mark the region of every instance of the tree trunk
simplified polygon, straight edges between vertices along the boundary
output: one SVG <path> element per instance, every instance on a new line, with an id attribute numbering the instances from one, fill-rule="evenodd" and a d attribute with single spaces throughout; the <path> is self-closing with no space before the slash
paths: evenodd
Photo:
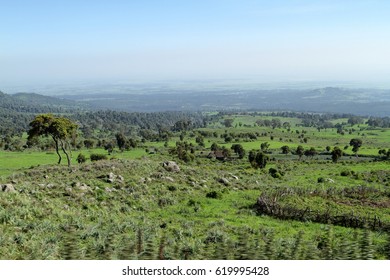
<path id="1" fill-rule="evenodd" d="M 54 137 L 52 137 L 55 143 L 56 152 L 59 158 L 58 164 L 60 164 L 62 159 L 61 154 L 60 156 L 59 149 L 58 140 Z"/>
<path id="2" fill-rule="evenodd" d="M 65 142 L 61 141 L 61 146 L 62 150 L 66 156 L 67 158 L 68 167 L 72 166 L 71 165 L 71 157 L 69 153 L 67 151 L 64 145 L 64 143 Z"/>

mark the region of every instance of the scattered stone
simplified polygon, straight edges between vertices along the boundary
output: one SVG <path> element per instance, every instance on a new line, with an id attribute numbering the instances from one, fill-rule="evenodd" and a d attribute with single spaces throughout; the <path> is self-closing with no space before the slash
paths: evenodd
<path id="1" fill-rule="evenodd" d="M 108 183 L 114 183 L 114 182 L 117 176 L 113 173 L 111 171 L 108 176 L 106 177 L 108 177 L 107 180 Z"/>
<path id="2" fill-rule="evenodd" d="M 335 183 L 335 181 L 334 180 L 330 178 L 326 178 L 325 181 L 326 182 L 331 183 Z"/>
<path id="3" fill-rule="evenodd" d="M 120 175 L 119 176 L 118 174 L 117 179 L 120 183 L 124 182 L 124 177 Z"/>
<path id="4" fill-rule="evenodd" d="M 91 191 L 91 188 L 87 185 L 83 183 L 79 186 L 78 185 L 78 189 L 84 192 L 88 192 Z"/>
<path id="5" fill-rule="evenodd" d="M 13 185 L 11 184 L 3 184 L 2 186 L 1 184 L 1 189 L 3 192 L 7 192 L 12 193 L 16 192 L 16 191 Z"/>
<path id="6" fill-rule="evenodd" d="M 225 186 L 229 185 L 229 180 L 223 177 L 219 179 L 218 182 L 224 184 Z"/>
<path id="7" fill-rule="evenodd" d="M 46 188 L 53 188 L 55 185 L 51 183 L 50 183 L 46 185 Z"/>
<path id="8" fill-rule="evenodd" d="M 176 162 L 172 161 L 165 161 L 162 165 L 164 169 L 170 172 L 178 172 L 180 171 L 180 167 L 179 166 Z"/>
<path id="9" fill-rule="evenodd" d="M 123 176 L 119 175 L 116 175 L 112 172 L 111 172 L 107 175 L 102 175 L 96 178 L 102 179 L 109 183 L 113 183 L 117 181 L 121 183 L 123 183 L 124 179 Z"/>
<path id="10" fill-rule="evenodd" d="M 66 187 L 65 190 L 67 194 L 71 194 L 73 191 L 74 190 L 70 187 Z"/>
<path id="11" fill-rule="evenodd" d="M 174 182 L 176 181 L 171 177 L 166 176 L 168 177 L 163 177 L 164 180 L 168 181 L 173 183 Z"/>
<path id="12" fill-rule="evenodd" d="M 229 174 L 230 176 L 236 180 L 239 180 L 239 177 L 235 175 L 231 174 Z"/>

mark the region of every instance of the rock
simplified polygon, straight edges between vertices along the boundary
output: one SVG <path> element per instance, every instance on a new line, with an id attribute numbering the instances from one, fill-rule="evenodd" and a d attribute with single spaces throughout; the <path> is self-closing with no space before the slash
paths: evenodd
<path id="1" fill-rule="evenodd" d="M 162 177 L 167 181 L 172 182 L 172 183 L 176 181 L 171 177 L 167 177 L 169 176 L 165 177 Z"/>
<path id="2" fill-rule="evenodd" d="M 239 177 L 235 175 L 231 174 L 229 174 L 230 176 L 236 180 L 239 180 Z"/>
<path id="3" fill-rule="evenodd" d="M 78 189 L 84 192 L 88 192 L 91 191 L 91 188 L 87 185 L 83 183 L 79 186 L 78 185 Z"/>
<path id="4" fill-rule="evenodd" d="M 1 190 L 4 192 L 15 193 L 16 191 L 13 185 L 11 184 L 5 184 L 1 185 Z"/>
<path id="5" fill-rule="evenodd" d="M 122 183 L 123 181 L 124 183 L 124 177 L 120 175 L 118 175 L 117 178 L 118 181 Z"/>
<path id="6" fill-rule="evenodd" d="M 107 177 L 107 182 L 110 183 L 114 183 L 114 182 L 116 178 L 117 177 L 114 173 L 110 172 Z"/>
<path id="7" fill-rule="evenodd" d="M 218 182 L 224 184 L 225 186 L 229 185 L 229 180 L 223 177 L 219 179 Z"/>
<path id="8" fill-rule="evenodd" d="M 102 175 L 97 178 L 102 179 L 109 183 L 114 183 L 116 181 L 120 182 L 121 184 L 124 180 L 123 176 L 119 175 L 116 175 L 112 172 L 111 172 L 107 175 Z"/>
<path id="9" fill-rule="evenodd" d="M 172 161 L 165 161 L 162 165 L 164 169 L 170 172 L 179 172 L 180 170 L 180 168 L 176 162 Z"/>
<path id="10" fill-rule="evenodd" d="M 330 178 L 326 178 L 325 181 L 326 182 L 331 183 L 335 183 L 335 181 L 334 180 Z"/>

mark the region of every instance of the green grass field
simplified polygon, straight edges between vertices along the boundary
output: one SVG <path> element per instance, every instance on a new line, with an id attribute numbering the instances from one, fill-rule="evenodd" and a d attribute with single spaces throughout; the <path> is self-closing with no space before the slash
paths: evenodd
<path id="1" fill-rule="evenodd" d="M 222 259 L 389 259 L 390 240 L 387 233 L 390 223 L 390 162 L 377 157 L 379 148 L 390 148 L 389 130 L 365 130 L 339 135 L 334 129 L 320 130 L 301 127 L 298 119 L 280 119 L 292 123 L 291 131 L 253 126 L 258 117 L 235 115 L 232 128 L 224 128 L 218 121 L 198 131 L 215 132 L 219 135 L 226 133 L 260 133 L 256 140 L 234 139 L 227 143 L 224 138 L 212 136 L 204 138 L 205 147 L 198 147 L 196 141 L 197 131 L 185 135 L 184 140 L 196 147 L 195 160 L 188 162 L 181 161 L 170 151 L 180 139 L 178 134 L 172 135 L 166 148 L 164 142 L 145 142 L 143 147 L 121 152 L 116 149 L 107 160 L 78 164 L 75 159 L 80 152 L 89 158 L 91 154 L 108 154 L 105 149 L 73 150 L 72 168 L 56 164 L 58 159 L 56 153 L 30 150 L 19 152 L 0 151 L 0 178 L 2 184 L 12 183 L 16 192 L 0 192 L 0 259 Z M 233 143 L 241 144 L 247 152 L 252 149 L 258 150 L 263 142 L 269 142 L 269 161 L 264 169 L 253 169 L 247 158 L 237 159 L 234 155 L 230 160 L 222 161 L 207 158 L 212 142 L 229 149 Z M 312 158 L 281 154 L 280 148 L 287 144 L 293 151 L 299 144 L 306 148 L 315 147 L 318 152 L 324 152 L 326 146 L 338 146 L 351 155 L 343 156 L 337 164 L 332 162 L 329 155 L 317 155 Z M 364 143 L 356 156 L 352 153 L 349 140 L 360 136 Z M 180 166 L 180 172 L 169 172 L 162 167 L 162 162 L 175 160 Z M 273 178 L 270 169 L 276 170 L 279 175 Z M 302 129 L 308 143 L 302 142 Z M 106 180 L 111 172 L 113 177 L 112 181 Z"/>

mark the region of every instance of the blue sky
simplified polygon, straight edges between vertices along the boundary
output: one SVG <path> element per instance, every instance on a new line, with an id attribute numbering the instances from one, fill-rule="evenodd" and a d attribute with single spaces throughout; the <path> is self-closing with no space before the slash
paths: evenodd
<path id="1" fill-rule="evenodd" d="M 330 81 L 337 80 L 376 83 L 385 83 L 390 76 L 390 1 L 368 0 L 311 1 L 297 0 L 286 1 L 240 0 L 131 0 L 125 1 L 117 0 L 103 1 L 97 0 L 39 1 L 0 1 L 0 85 L 37 84 L 51 84 L 78 81 L 155 80 L 228 79 L 249 79 L 262 82 L 311 81 Z"/>

